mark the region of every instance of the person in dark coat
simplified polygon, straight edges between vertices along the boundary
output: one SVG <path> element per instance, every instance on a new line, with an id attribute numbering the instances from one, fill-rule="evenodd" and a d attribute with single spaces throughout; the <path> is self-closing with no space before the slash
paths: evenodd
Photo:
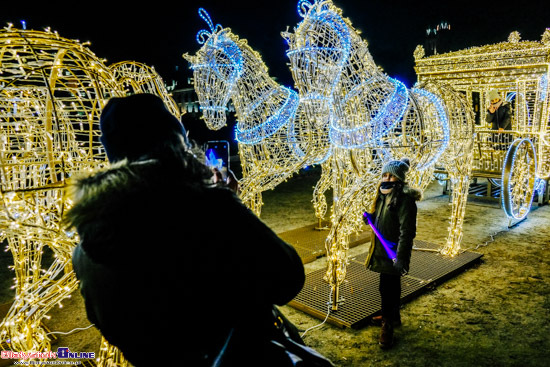
<path id="1" fill-rule="evenodd" d="M 101 139 L 110 163 L 109 167 L 85 177 L 76 178 L 71 187 L 73 205 L 66 215 L 65 226 L 76 228 L 80 242 L 74 251 L 72 262 L 84 300 L 88 318 L 101 332 L 108 342 L 120 349 L 126 358 L 137 367 L 162 365 L 176 361 L 180 366 L 245 365 L 286 365 L 282 354 L 272 355 L 268 342 L 273 331 L 273 320 L 284 318 L 273 305 L 284 305 L 296 296 L 305 283 L 304 267 L 295 249 L 281 239 L 243 204 L 226 185 L 213 183 L 213 173 L 194 152 L 182 124 L 165 107 L 161 99 L 151 94 L 138 94 L 127 97 L 110 99 L 102 112 L 100 121 Z M 229 339 L 232 346 L 228 352 Z"/>
<path id="2" fill-rule="evenodd" d="M 379 289 L 381 297 L 381 315 L 373 318 L 374 323 L 382 326 L 379 342 L 384 349 L 393 346 L 393 328 L 401 324 L 400 310 L 401 276 L 408 272 L 413 244 L 416 233 L 417 201 L 421 199 L 421 192 L 408 186 L 406 182 L 406 174 L 409 169 L 409 160 L 405 159 L 389 161 L 383 167 L 381 181 L 377 189 L 373 205 L 365 215 L 369 217 L 382 238 L 381 240 L 374 232 L 366 262 L 366 267 L 371 270 L 380 273 Z M 388 251 L 384 246 L 383 241 L 387 243 Z"/>
<path id="3" fill-rule="evenodd" d="M 497 90 L 490 90 L 489 95 L 490 105 L 487 111 L 486 122 L 492 124 L 492 130 L 496 130 L 500 132 L 493 134 L 494 143 L 498 142 L 500 144 L 495 144 L 495 148 L 499 150 L 506 150 L 511 142 L 512 136 L 511 134 L 503 133 L 503 131 L 512 129 L 512 107 L 510 103 L 502 100 Z"/>

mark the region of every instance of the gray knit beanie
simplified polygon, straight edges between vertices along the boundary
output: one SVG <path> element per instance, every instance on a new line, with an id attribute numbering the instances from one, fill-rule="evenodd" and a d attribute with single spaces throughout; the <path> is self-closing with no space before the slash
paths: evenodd
<path id="1" fill-rule="evenodd" d="M 498 91 L 493 89 L 493 90 L 490 91 L 488 95 L 489 101 L 491 101 L 497 99 L 501 99 L 500 95 L 499 95 Z"/>
<path id="2" fill-rule="evenodd" d="M 383 167 L 382 171 L 382 175 L 389 173 L 398 178 L 400 181 L 405 182 L 406 178 L 406 174 L 409 169 L 409 161 L 407 158 L 403 158 L 400 160 L 393 160 L 386 163 Z"/>

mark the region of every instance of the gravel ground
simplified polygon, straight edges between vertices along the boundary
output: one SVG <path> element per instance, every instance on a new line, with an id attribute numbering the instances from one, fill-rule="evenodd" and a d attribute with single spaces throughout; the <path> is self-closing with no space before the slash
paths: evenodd
<path id="1" fill-rule="evenodd" d="M 550 206 L 534 206 L 527 220 L 510 229 L 502 209 L 491 203 L 470 200 L 465 217 L 463 247 L 483 254 L 481 262 L 403 305 L 402 310 L 403 325 L 396 330 L 396 344 L 391 350 L 381 350 L 377 342 L 380 328 L 369 326 L 360 329 L 340 328 L 326 323 L 309 331 L 304 338 L 306 343 L 331 359 L 338 366 L 547 366 L 550 355 L 550 331 L 549 318 L 550 302 L 549 269 L 550 253 Z M 316 223 L 311 202 L 312 188 L 318 178 L 318 172 L 314 169 L 289 180 L 271 191 L 265 193 L 261 218 L 278 233 Z M 450 204 L 438 183 L 434 182 L 426 191 L 423 199 L 419 204 L 417 239 L 439 244 L 445 242 Z M 63 307 L 52 309 L 47 325 L 53 331 L 64 332 L 89 326 L 79 292 L 74 292 L 72 297 L 63 302 Z M 99 352 L 100 334 L 94 327 L 67 335 L 59 334 L 54 348 L 66 346 L 75 351 Z M 288 306 L 282 306 L 282 312 L 302 330 L 318 325 L 323 321 Z M 3 281 L 0 291 L 0 304 L 10 302 L 9 282 L 12 277 L 6 269 L 9 264 L 9 253 L 2 253 L 0 277 Z M 306 273 L 325 267 L 325 258 L 306 264 Z M 367 243 L 350 249 L 350 256 L 368 251 Z"/>

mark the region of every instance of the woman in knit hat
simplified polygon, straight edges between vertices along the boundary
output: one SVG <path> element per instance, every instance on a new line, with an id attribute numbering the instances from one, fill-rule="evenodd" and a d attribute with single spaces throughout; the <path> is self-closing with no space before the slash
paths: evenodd
<path id="1" fill-rule="evenodd" d="M 510 103 L 502 100 L 499 93 L 495 90 L 491 90 L 488 95 L 490 105 L 487 110 L 486 122 L 492 124 L 492 129 L 501 131 L 506 130 L 511 130 L 512 112 Z"/>
<path id="2" fill-rule="evenodd" d="M 507 150 L 511 142 L 512 135 L 508 133 L 503 133 L 503 131 L 512 130 L 512 108 L 510 103 L 502 100 L 497 90 L 491 90 L 488 95 L 490 105 L 488 109 L 487 108 L 486 122 L 492 124 L 492 130 L 496 130 L 499 132 L 493 134 L 493 142 L 498 144 L 494 144 L 494 148 L 498 150 Z"/>
<path id="3" fill-rule="evenodd" d="M 382 303 L 381 315 L 373 318 L 374 323 L 382 326 L 379 342 L 382 348 L 390 348 L 393 344 L 393 329 L 401 324 L 400 310 L 401 276 L 408 272 L 413 243 L 416 233 L 416 220 L 417 210 L 416 201 L 421 200 L 421 192 L 408 186 L 406 182 L 406 175 L 409 169 L 409 159 L 388 161 L 383 167 L 381 181 L 377 189 L 375 198 L 369 212 L 365 213 L 365 218 L 369 217 L 382 238 L 373 233 L 370 250 L 366 262 L 366 267 L 371 270 L 380 273 L 380 280 L 379 287 Z"/>

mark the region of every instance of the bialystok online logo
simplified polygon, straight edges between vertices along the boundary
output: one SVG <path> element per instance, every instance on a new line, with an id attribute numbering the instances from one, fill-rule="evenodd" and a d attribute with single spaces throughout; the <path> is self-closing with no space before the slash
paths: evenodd
<path id="1" fill-rule="evenodd" d="M 66 359 L 91 359 L 95 358 L 95 352 L 72 352 L 66 347 L 57 348 L 57 352 L 50 351 L 46 352 L 15 352 L 8 350 L 1 351 L 1 359 L 15 359 L 19 360 L 19 363 L 13 363 L 14 365 L 18 364 L 27 365 L 46 365 L 79 364 L 81 362 L 71 362 Z M 55 359 L 55 361 L 32 361 L 37 359 L 45 360 L 46 359 Z"/>

